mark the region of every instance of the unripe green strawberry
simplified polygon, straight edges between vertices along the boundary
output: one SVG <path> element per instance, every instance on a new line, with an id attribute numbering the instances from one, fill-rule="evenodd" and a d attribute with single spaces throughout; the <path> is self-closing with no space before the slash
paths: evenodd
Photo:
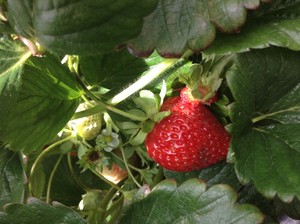
<path id="1" fill-rule="evenodd" d="M 147 135 L 145 143 L 148 153 L 153 159 L 163 167 L 169 170 L 185 172 L 205 168 L 226 158 L 230 142 L 230 137 L 222 125 L 210 111 L 198 100 L 191 99 L 186 88 L 181 91 L 181 95 L 177 97 L 173 97 L 167 100 L 162 106 L 161 110 L 171 110 L 171 114 L 155 125 L 154 129 Z"/>
<path id="2" fill-rule="evenodd" d="M 99 113 L 89 116 L 85 117 L 74 120 L 71 121 L 71 124 L 73 127 L 81 137 L 87 140 L 95 139 L 100 132 L 102 123 L 102 117 L 100 113 Z M 76 112 L 82 111 L 87 109 L 91 107 L 86 103 L 81 103 L 77 109 Z"/>

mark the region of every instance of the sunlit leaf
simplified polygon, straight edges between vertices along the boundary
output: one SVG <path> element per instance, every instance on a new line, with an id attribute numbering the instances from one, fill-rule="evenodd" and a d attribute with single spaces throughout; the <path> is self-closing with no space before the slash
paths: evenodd
<path id="1" fill-rule="evenodd" d="M 30 198 L 26 204 L 18 204 L 16 203 L 5 206 L 5 211 L 0 213 L 0 223 L 11 224 L 21 223 L 24 224 L 37 224 L 46 223 L 57 224 L 61 223 L 68 224 L 86 224 L 87 222 L 78 214 L 73 210 L 63 205 L 58 203 L 54 203 L 53 206 L 34 198 Z"/>
<path id="2" fill-rule="evenodd" d="M 259 223 L 262 221 L 263 217 L 259 210 L 253 206 L 249 205 L 235 205 L 236 195 L 232 189 L 225 185 L 215 185 L 207 189 L 205 183 L 196 179 L 191 179 L 176 187 L 176 183 L 170 180 L 166 180 L 157 185 L 147 197 L 130 205 L 120 223 L 147 223 L 160 224 L 183 223 L 195 224 L 198 223 L 205 223 L 209 224 L 218 223 L 233 223 L 250 224 Z"/>
<path id="3" fill-rule="evenodd" d="M 236 59 L 236 65 L 228 75 L 228 83 L 236 101 L 232 106 L 231 117 L 233 121 L 231 146 L 236 160 L 235 167 L 239 178 L 244 184 L 252 181 L 259 192 L 268 197 L 274 197 L 276 194 L 285 201 L 289 201 L 295 196 L 300 196 L 300 191 L 299 187 L 300 181 L 300 142 L 299 138 L 300 134 L 300 54 L 286 49 L 273 48 L 262 50 L 257 50 L 238 55 Z"/>

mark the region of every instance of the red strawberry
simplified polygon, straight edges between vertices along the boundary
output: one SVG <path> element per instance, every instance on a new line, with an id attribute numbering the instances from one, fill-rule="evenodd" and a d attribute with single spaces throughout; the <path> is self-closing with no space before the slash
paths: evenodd
<path id="1" fill-rule="evenodd" d="M 171 110 L 171 114 L 155 125 L 154 129 L 147 135 L 145 143 L 148 153 L 153 159 L 163 167 L 169 170 L 185 172 L 205 168 L 226 158 L 230 142 L 230 137 L 222 125 L 208 109 L 198 100 L 192 99 L 186 88 L 181 91 L 181 96 L 169 98 L 162 106 L 161 110 Z"/>

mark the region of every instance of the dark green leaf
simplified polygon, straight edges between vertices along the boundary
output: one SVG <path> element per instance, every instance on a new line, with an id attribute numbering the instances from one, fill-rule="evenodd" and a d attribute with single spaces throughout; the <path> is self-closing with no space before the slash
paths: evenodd
<path id="1" fill-rule="evenodd" d="M 151 12 L 157 4 L 157 0 L 140 1 L 130 0 L 120 0 L 114 1 L 104 0 L 100 1 L 90 0 L 81 1 L 75 0 L 71 1 L 67 0 L 54 1 L 50 0 L 37 1 L 27 0 L 21 4 L 18 0 L 8 0 L 10 7 L 8 8 L 10 17 L 10 21 L 14 29 L 21 35 L 32 36 L 30 31 L 34 33 L 35 37 L 40 44 L 49 50 L 61 54 L 82 54 L 89 55 L 109 52 L 119 45 L 124 43 L 129 40 L 138 35 L 142 28 L 143 18 Z"/>
<path id="2" fill-rule="evenodd" d="M 169 178 L 173 178 L 179 183 L 181 183 L 191 178 L 199 178 L 206 182 L 208 186 L 208 187 L 212 186 L 216 184 L 227 184 L 237 190 L 240 186 L 239 182 L 236 176 L 233 165 L 225 162 L 225 160 L 214 165 L 199 171 L 185 172 L 176 172 L 165 170 L 164 171 L 166 177 Z"/>
<path id="3" fill-rule="evenodd" d="M 191 224 L 202 223 L 208 224 L 223 223 L 235 223 L 250 224 L 259 223 L 262 221 L 263 217 L 259 210 L 253 206 L 249 205 L 235 205 L 236 195 L 232 189 L 225 185 L 215 185 L 208 189 L 206 189 L 206 184 L 200 180 L 194 179 L 190 179 L 177 187 L 175 182 L 168 180 L 164 181 L 157 185 L 147 197 L 131 205 L 122 219 L 120 223 L 141 223 L 162 224 L 187 223 Z"/>
<path id="4" fill-rule="evenodd" d="M 61 65 L 59 60 L 49 55 L 42 58 L 37 58 L 33 57 L 23 68 L 17 75 L 9 75 L 9 78 L 14 77 L 19 81 L 14 84 L 9 84 L 15 88 L 9 89 L 5 82 L 5 76 L 0 77 L 0 84 L 3 84 L 4 90 L 7 94 L 1 94 L 0 97 L 1 106 L 3 102 L 9 105 L 10 110 L 9 114 L 5 113 L 7 109 L 1 110 L 0 117 L 4 120 L 0 124 L 1 133 L 0 138 L 5 144 L 9 144 L 10 148 L 17 151 L 29 152 L 37 149 L 45 144 L 53 138 L 65 125 L 74 113 L 77 107 L 81 92 L 77 87 L 73 78 L 66 68 Z M 6 95 L 17 95 L 9 100 L 11 101 L 7 103 Z M 16 84 L 20 86 L 15 87 Z"/>
<path id="5" fill-rule="evenodd" d="M 66 157 L 64 157 L 58 167 L 53 179 L 51 190 L 51 199 L 59 202 L 69 206 L 77 206 L 82 198 L 82 196 L 85 192 L 85 189 L 82 188 L 76 180 L 73 175 L 75 175 L 81 182 L 83 184 L 87 187 L 93 189 L 105 190 L 109 188 L 109 186 L 98 178 L 92 172 L 88 171 L 82 172 L 82 167 L 81 169 L 77 163 L 76 165 L 77 160 L 73 158 L 71 164 L 74 170 L 74 174 L 71 173 Z M 42 162 L 44 172 L 45 172 L 46 177 L 47 181 L 49 177 L 58 158 L 58 156 L 51 156 Z"/>
<path id="6" fill-rule="evenodd" d="M 249 19 L 245 26 L 238 35 L 232 35 L 222 34 L 218 35 L 214 43 L 209 49 L 204 52 L 207 54 L 225 54 L 235 52 L 241 52 L 248 51 L 252 48 L 264 48 L 272 45 L 284 47 L 294 50 L 300 50 L 300 37 L 299 39 L 300 32 L 298 28 L 300 25 L 300 0 L 292 1 L 281 1 L 271 1 L 274 3 L 269 3 L 267 12 L 257 12 L 258 15 L 255 18 Z"/>
<path id="7" fill-rule="evenodd" d="M 15 0 L 7 0 L 8 17 L 10 25 L 15 31 L 17 33 L 24 37 L 29 38 L 33 36 L 34 35 L 31 14 L 33 6 L 32 4 L 33 0 L 21 0 L 23 1 Z"/>
<path id="8" fill-rule="evenodd" d="M 119 90 L 122 86 L 122 88 L 132 82 L 144 72 L 148 69 L 148 65 L 142 59 L 134 57 L 125 50 L 120 51 L 102 55 L 94 56 L 82 56 L 79 58 L 80 62 L 80 68 L 84 76 L 88 82 L 92 85 L 99 85 L 114 91 Z"/>
<path id="9" fill-rule="evenodd" d="M 129 47 L 136 55 L 143 56 L 149 56 L 155 48 L 161 55 L 166 57 L 181 56 L 188 47 L 196 52 L 206 48 L 214 41 L 216 34 L 216 27 L 224 32 L 237 32 L 244 23 L 246 19 L 247 13 L 246 8 L 255 8 L 259 6 L 259 0 L 225 0 L 221 1 L 215 0 L 192 0 L 188 1 L 180 0 L 160 0 L 158 6 L 155 11 L 146 18 L 141 34 L 130 42 Z"/>
<path id="10" fill-rule="evenodd" d="M 3 147 L 0 147 L 0 211 L 4 204 L 14 202 L 23 202 L 25 177 L 23 168 L 20 157 L 17 153 L 11 151 Z"/>
<path id="11" fill-rule="evenodd" d="M 18 90 L 21 85 L 21 77 L 20 75 L 23 71 L 23 66 L 28 57 L 32 54 L 16 42 L 12 41 L 9 37 L 1 37 L 0 40 L 0 106 L 0 140 L 8 123 L 7 121 L 10 120 L 13 115 L 13 112 L 17 106 L 17 101 L 20 94 Z"/>
<path id="12" fill-rule="evenodd" d="M 39 224 L 43 223 L 60 224 L 86 224 L 87 222 L 78 214 L 70 208 L 58 203 L 55 203 L 51 206 L 39 200 L 31 197 L 26 205 L 22 204 L 10 204 L 5 207 L 5 212 L 0 212 L 0 224 L 14 224 L 18 223 L 27 224 Z"/>
<path id="13" fill-rule="evenodd" d="M 299 220 L 300 220 L 300 201 L 296 198 L 294 198 L 291 202 L 287 203 L 283 203 L 283 202 L 277 199 L 276 202 L 277 209 L 281 211 L 283 213 L 294 219 Z"/>
<path id="14" fill-rule="evenodd" d="M 9 26 L 8 22 L 3 22 L 5 21 L 0 20 L 0 33 L 3 34 L 9 34 L 14 32 L 10 25 Z M 1 14 L 1 10 L 0 12 Z"/>
<path id="15" fill-rule="evenodd" d="M 270 220 L 272 219 L 276 220 L 277 212 L 272 200 L 270 200 L 266 198 L 261 194 L 257 191 L 253 185 L 249 184 L 250 185 L 243 186 L 240 190 L 239 189 L 237 202 L 240 204 L 245 204 L 245 203 L 254 205 L 259 208 L 262 212 L 263 214 L 268 216 Z"/>
<path id="16" fill-rule="evenodd" d="M 259 192 L 268 197 L 273 197 L 277 194 L 283 201 L 290 201 L 295 195 L 300 197 L 300 191 L 299 187 L 300 181 L 300 139 L 299 141 L 300 132 L 300 54 L 286 49 L 273 48 L 262 50 L 256 50 L 251 52 L 238 55 L 236 59 L 236 65 L 228 75 L 228 84 L 236 101 L 232 107 L 231 116 L 233 122 L 231 148 L 235 154 L 236 164 L 235 164 L 238 177 L 244 184 L 252 181 Z"/>

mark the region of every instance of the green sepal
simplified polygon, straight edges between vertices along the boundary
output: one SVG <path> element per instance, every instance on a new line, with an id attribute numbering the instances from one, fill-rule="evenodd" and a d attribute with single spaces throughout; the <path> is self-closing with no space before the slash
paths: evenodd
<path id="1" fill-rule="evenodd" d="M 139 132 L 138 130 L 136 134 L 131 140 L 130 138 L 130 142 L 129 140 L 130 144 L 135 145 L 139 145 L 143 143 L 147 135 L 147 133 L 146 133 L 141 130 L 139 130 Z"/>
<path id="2" fill-rule="evenodd" d="M 155 122 L 149 119 L 147 120 L 143 123 L 142 132 L 147 133 L 151 132 L 155 124 Z"/>

